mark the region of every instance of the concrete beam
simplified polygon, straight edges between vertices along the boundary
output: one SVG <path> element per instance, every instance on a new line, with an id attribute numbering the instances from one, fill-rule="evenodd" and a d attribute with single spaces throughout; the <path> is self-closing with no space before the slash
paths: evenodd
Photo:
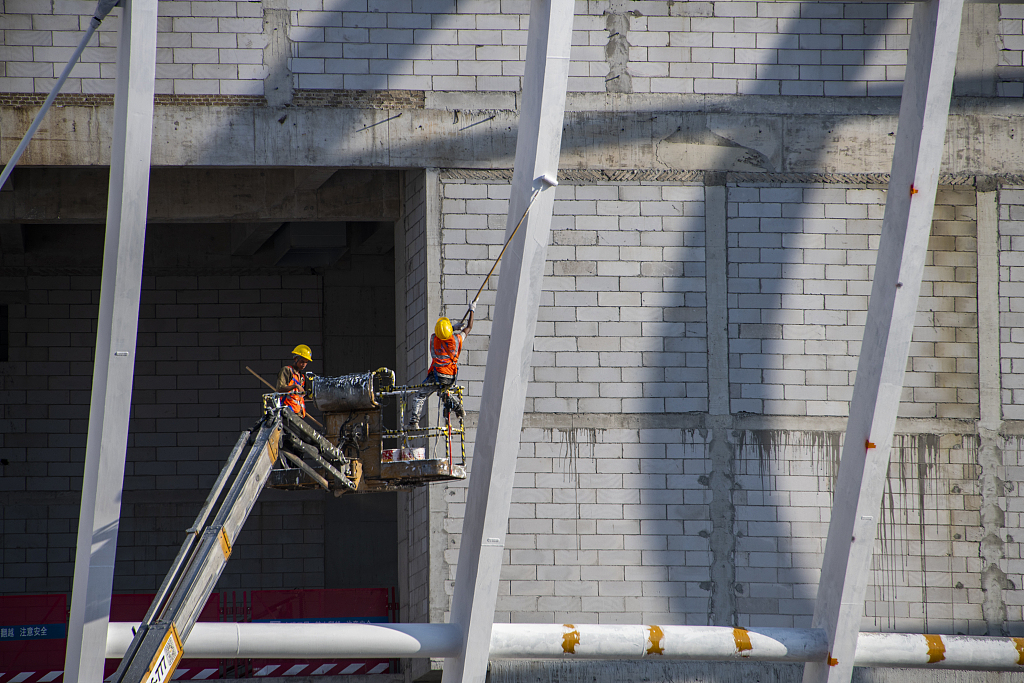
<path id="1" fill-rule="evenodd" d="M 145 238 L 154 99 L 157 28 L 157 0 L 124 0 L 117 54 L 115 118 L 107 208 L 107 220 L 91 400 L 65 664 L 65 680 L 71 683 L 91 683 L 102 680 L 123 486 L 135 359 Z"/>
<path id="2" fill-rule="evenodd" d="M 572 124 L 564 132 L 559 168 L 590 169 L 654 169 L 844 173 L 888 173 L 898 115 L 898 98 L 824 98 L 617 94 L 615 103 L 602 94 L 572 94 L 567 103 L 574 112 Z M 281 111 L 268 108 L 160 106 L 154 124 L 154 166 L 219 167 L 438 168 L 512 168 L 519 117 L 515 110 L 492 111 L 472 128 L 455 122 L 451 112 L 439 109 L 385 110 L 289 107 L 283 124 Z M 1024 113 L 1011 98 L 961 101 L 950 119 L 942 162 L 943 173 L 994 174 L 1024 167 L 1024 146 L 1001 144 L 1024 127 Z M 50 111 L 47 129 L 40 131 L 20 166 L 95 166 L 109 163 L 109 108 L 67 106 Z M 17 130 L 24 110 L 0 108 L 0 130 Z M 0 157 L 12 151 L 16 140 L 0 139 Z"/>
<path id="3" fill-rule="evenodd" d="M 212 223 L 223 222 L 243 224 L 313 221 L 331 222 L 396 220 L 400 213 L 398 171 L 348 169 L 334 173 L 316 191 L 303 191 L 296 186 L 294 169 L 153 169 L 151 184 L 153 189 L 146 219 L 151 223 Z M 0 193 L 0 221 L 22 223 L 102 223 L 105 209 L 104 192 L 108 177 L 106 169 L 37 168 L 15 170 L 13 191 Z M 252 232 L 252 242 L 258 241 L 261 228 Z M 240 246 L 246 239 L 242 230 Z"/>
<path id="4" fill-rule="evenodd" d="M 852 675 L 881 501 L 918 304 L 933 215 L 942 142 L 945 136 L 964 0 L 931 0 L 915 5 L 899 125 L 867 317 L 835 492 L 812 625 L 825 631 L 830 646 L 827 658 L 805 665 L 803 683 L 849 683 Z"/>

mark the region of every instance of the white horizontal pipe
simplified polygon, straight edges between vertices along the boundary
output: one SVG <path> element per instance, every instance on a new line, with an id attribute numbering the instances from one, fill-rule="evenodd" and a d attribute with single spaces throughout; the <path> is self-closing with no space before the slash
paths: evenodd
<path id="1" fill-rule="evenodd" d="M 489 659 L 692 660 L 722 661 L 735 660 L 790 662 L 816 661 L 828 656 L 824 632 L 818 629 L 773 628 L 735 629 L 726 627 L 611 625 L 493 624 Z M 185 643 L 185 657 L 202 658 L 439 658 L 454 656 L 460 647 L 459 627 L 449 624 L 232 623 L 198 622 Z M 973 670 L 1024 671 L 1024 639 L 974 636 L 860 633 L 855 665 L 865 667 L 966 669 Z M 106 657 L 121 658 L 132 640 L 132 623 L 109 623 Z"/>
<path id="2" fill-rule="evenodd" d="M 195 658 L 279 658 L 283 659 L 306 658 L 416 658 L 452 656 L 458 652 L 461 632 L 457 626 L 446 624 L 269 623 L 243 623 L 197 622 L 185 643 L 184 656 Z M 121 658 L 133 639 L 132 628 L 138 624 L 111 622 L 108 628 L 106 654 L 107 658 Z"/>
<path id="3" fill-rule="evenodd" d="M 779 628 L 760 629 L 756 632 L 723 627 L 688 626 L 502 624 L 495 624 L 492 631 L 490 659 L 564 659 L 636 659 L 643 658 L 709 660 L 752 659 L 763 661 L 780 661 L 803 662 L 817 657 L 824 658 L 827 646 L 823 631 Z"/>

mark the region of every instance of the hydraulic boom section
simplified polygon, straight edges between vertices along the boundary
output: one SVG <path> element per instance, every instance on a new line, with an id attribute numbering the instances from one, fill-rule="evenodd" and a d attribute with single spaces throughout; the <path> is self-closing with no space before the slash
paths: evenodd
<path id="1" fill-rule="evenodd" d="M 134 638 L 112 679 L 116 683 L 168 683 L 183 653 L 183 645 L 231 555 L 233 545 L 264 486 L 283 489 L 319 488 L 337 495 L 412 488 L 432 482 L 465 478 L 464 443 L 460 465 L 454 462 L 453 435 L 462 440 L 466 432 L 462 422 L 417 431 L 389 430 L 383 426 L 383 407 L 378 399 L 394 397 L 401 399 L 398 412 L 400 425 L 405 399 L 419 387 L 396 387 L 392 371 L 382 368 L 374 372 L 338 377 L 311 377 L 312 399 L 324 413 L 327 434 L 319 433 L 281 402 L 282 394 L 264 395 L 264 414 L 252 429 L 241 434 Z M 440 458 L 425 458 L 425 449 L 402 448 L 412 438 L 444 439 L 445 451 Z M 419 451 L 420 458 L 406 463 L 384 454 Z M 382 446 L 385 439 L 396 441 L 399 448 L 385 451 Z"/>
<path id="2" fill-rule="evenodd" d="M 253 507 L 278 457 L 282 431 L 282 418 L 279 411 L 265 414 L 253 430 L 242 433 L 187 537 L 112 680 L 118 683 L 164 683 L 170 679 L 182 655 L 182 647 L 226 564 L 234 543 Z"/>

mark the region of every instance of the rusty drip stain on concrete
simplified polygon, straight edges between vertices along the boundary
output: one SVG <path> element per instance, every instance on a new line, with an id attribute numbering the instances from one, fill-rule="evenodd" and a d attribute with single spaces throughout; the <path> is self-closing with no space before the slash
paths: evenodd
<path id="1" fill-rule="evenodd" d="M 928 663 L 934 663 L 939 662 L 945 659 L 945 646 L 941 636 L 926 634 L 924 636 L 928 645 L 928 654 L 929 658 Z"/>
<path id="2" fill-rule="evenodd" d="M 1018 653 L 1018 665 L 1024 666 L 1024 638 L 1014 637 L 1012 639 L 1014 643 L 1016 649 Z"/>
<path id="3" fill-rule="evenodd" d="M 659 626 L 653 625 L 648 627 L 648 640 L 650 645 L 646 650 L 646 655 L 660 655 L 664 654 L 664 648 L 662 644 L 662 641 L 664 637 L 664 632 Z"/>
<path id="4" fill-rule="evenodd" d="M 567 630 L 563 635 L 563 639 L 562 646 L 564 654 L 575 654 L 575 648 L 580 642 L 580 634 L 577 628 L 571 624 L 565 624 L 563 625 Z"/>
<path id="5" fill-rule="evenodd" d="M 734 639 L 737 650 L 740 655 L 745 657 L 749 657 L 749 652 L 752 651 L 753 647 L 747 630 L 742 628 L 733 628 Z"/>

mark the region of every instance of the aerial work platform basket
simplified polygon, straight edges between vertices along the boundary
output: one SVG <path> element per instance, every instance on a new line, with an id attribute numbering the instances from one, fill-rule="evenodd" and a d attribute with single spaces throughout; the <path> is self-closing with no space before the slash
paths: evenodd
<path id="1" fill-rule="evenodd" d="M 334 377 L 308 375 L 308 400 L 324 413 L 324 435 L 320 436 L 294 413 L 283 410 L 285 431 L 281 447 L 287 457 L 272 471 L 267 485 L 272 488 L 287 489 L 323 488 L 342 494 L 401 490 L 433 482 L 465 479 L 465 426 L 462 417 L 448 415 L 439 426 L 416 429 L 404 429 L 407 402 L 422 386 L 395 386 L 395 373 L 385 367 L 375 371 Z M 395 399 L 397 429 L 385 427 L 385 411 L 389 399 Z M 279 406 L 281 394 L 266 394 L 267 410 Z M 446 390 L 461 401 L 462 387 L 454 386 Z M 324 438 L 333 448 L 328 450 L 317 445 Z M 321 459 L 312 453 L 310 447 L 320 452 Z M 420 447 L 411 447 L 416 443 L 425 443 Z M 292 456 L 302 459 L 305 467 Z"/>

